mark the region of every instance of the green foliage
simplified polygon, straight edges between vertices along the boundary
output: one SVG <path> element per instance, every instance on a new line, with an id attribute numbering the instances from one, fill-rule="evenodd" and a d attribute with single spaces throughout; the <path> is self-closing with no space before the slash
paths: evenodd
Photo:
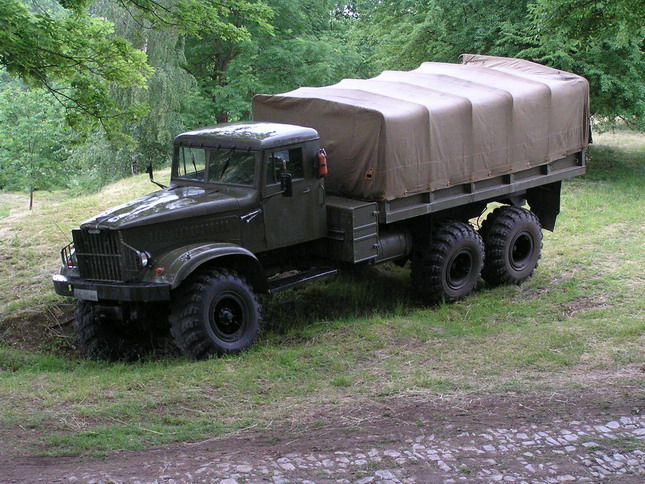
<path id="1" fill-rule="evenodd" d="M 152 72 L 143 50 L 135 48 L 129 41 L 115 34 L 113 23 L 87 13 L 93 2 L 86 0 L 62 0 L 51 5 L 56 8 L 30 10 L 28 3 L 22 0 L 5 0 L 0 5 L 0 22 L 3 26 L 0 36 L 0 66 L 34 86 L 44 87 L 64 106 L 67 123 L 77 131 L 89 134 L 100 128 L 121 146 L 131 139 L 120 129 L 125 122 L 135 123 L 148 112 L 144 103 L 125 104 L 116 102 L 110 87 L 144 87 Z M 233 0 L 227 2 L 187 0 L 117 0 L 116 4 L 143 28 L 150 27 L 160 30 L 172 30 L 197 37 L 208 35 L 226 42 L 236 43 L 250 38 L 245 23 L 268 27 L 266 21 L 269 11 L 261 1 Z"/>
<path id="2" fill-rule="evenodd" d="M 30 90 L 20 82 L 8 82 L 0 83 L 0 159 L 0 189 L 21 190 L 32 188 L 36 190 L 63 186 L 67 186 L 68 170 L 63 164 L 69 155 L 68 145 L 71 138 L 63 122 L 62 108 L 42 90 Z M 3 78 L 7 75 L 0 73 Z"/>
<path id="3" fill-rule="evenodd" d="M 519 54 L 549 65 L 578 73 L 586 77 L 590 81 L 592 114 L 612 122 L 618 117 L 639 130 L 645 130 L 645 65 L 643 61 L 643 44 L 645 36 L 645 3 L 637 0 L 536 0 L 530 6 L 531 29 L 527 32 L 533 45 Z"/>
<path id="4" fill-rule="evenodd" d="M 388 2 L 365 2 L 356 6 L 359 16 L 357 31 L 362 42 L 371 46 L 370 58 L 375 73 L 387 68 L 411 69 L 426 61 L 456 62 L 461 53 L 483 53 L 491 55 L 512 56 L 518 52 L 521 37 L 520 33 L 525 25 L 526 1 L 506 0 L 395 0 Z"/>
<path id="5" fill-rule="evenodd" d="M 71 162 L 80 169 L 74 175 L 77 183 L 88 175 L 97 176 L 93 185 L 99 185 L 130 173 L 136 173 L 150 162 L 163 163 L 169 158 L 171 139 L 183 128 L 180 111 L 188 103 L 187 98 L 195 81 L 182 67 L 185 63 L 184 36 L 190 35 L 197 39 L 206 36 L 219 41 L 233 44 L 251 39 L 247 24 L 252 24 L 258 31 L 271 29 L 266 21 L 271 11 L 260 1 L 237 0 L 226 2 L 186 0 L 120 0 L 116 2 L 101 0 L 37 1 L 10 0 L 0 5 L 0 23 L 7 26 L 0 34 L 0 66 L 35 88 L 43 87 L 63 108 L 53 114 L 52 122 L 63 117 L 68 125 L 85 137 L 87 145 L 78 144 L 72 152 Z M 5 172 L 4 178 L 11 178 L 15 172 Z M 16 181 L 5 185 L 15 187 L 21 184 Z"/>
<path id="6" fill-rule="evenodd" d="M 118 0 L 114 3 L 130 13 L 133 17 L 147 21 L 151 26 L 158 30 L 169 29 L 177 30 L 187 35 L 199 37 L 210 34 L 226 42 L 236 43 L 251 38 L 246 23 L 260 26 L 264 28 L 270 28 L 267 20 L 270 15 L 270 10 L 262 0 L 228 0 L 224 2 L 212 0 Z M 88 3 L 82 0 L 77 3 Z"/>
<path id="7" fill-rule="evenodd" d="M 67 123 L 76 130 L 88 133 L 101 126 L 108 134 L 114 134 L 125 117 L 136 117 L 141 115 L 141 107 L 135 106 L 119 110 L 108 93 L 110 83 L 120 86 L 143 86 L 151 71 L 146 62 L 145 53 L 132 47 L 130 43 L 121 38 L 114 36 L 113 25 L 102 19 L 89 16 L 83 8 L 88 3 L 83 1 L 65 2 L 63 6 L 73 6 L 74 10 L 55 13 L 46 9 L 33 13 L 22 0 L 6 0 L 0 4 L 0 24 L 4 25 L 0 33 L 0 65 L 5 67 L 9 73 L 22 79 L 31 86 L 44 88 L 64 107 Z"/>
<path id="8" fill-rule="evenodd" d="M 102 154 L 92 147 L 83 148 L 83 155 L 94 156 L 99 155 L 103 162 L 95 172 L 101 175 L 101 181 L 113 181 L 118 177 L 142 171 L 152 161 L 158 166 L 169 160 L 172 140 L 177 133 L 183 130 L 180 113 L 194 80 L 181 66 L 185 64 L 183 35 L 175 26 L 156 30 L 149 21 L 132 16 L 130 12 L 115 2 L 104 0 L 98 0 L 93 11 L 95 15 L 104 17 L 115 24 L 116 34 L 132 43 L 136 48 L 146 51 L 149 64 L 154 70 L 146 89 L 135 87 L 111 89 L 111 94 L 118 106 L 124 109 L 131 105 L 145 105 L 148 109 L 147 114 L 135 120 L 124 123 L 122 130 L 123 136 L 130 138 L 133 142 L 126 146 L 115 144 L 111 145 L 101 141 L 102 148 L 106 153 Z M 113 170 L 104 170 L 109 167 L 104 163 L 110 160 L 113 166 Z"/>
<path id="9" fill-rule="evenodd" d="M 540 35 L 552 35 L 556 32 L 578 44 L 591 43 L 612 39 L 615 46 L 627 46 L 635 43 L 642 43 L 645 30 L 645 4 L 638 0 L 534 0 L 529 7 L 531 18 L 536 29 Z"/>
<path id="10" fill-rule="evenodd" d="M 338 19 L 332 15 L 335 2 L 323 1 L 267 0 L 267 4 L 273 12 L 268 29 L 264 24 L 247 25 L 251 36 L 250 40 L 238 43 L 224 42 L 214 36 L 191 37 L 187 38 L 186 53 L 189 72 L 197 79 L 198 88 L 188 105 L 185 120 L 190 125 L 208 124 L 250 118 L 250 98 L 257 93 L 272 93 L 290 90 L 303 85 L 321 85 L 333 83 L 347 76 L 356 75 L 360 59 L 355 49 L 346 45 L 344 18 Z"/>

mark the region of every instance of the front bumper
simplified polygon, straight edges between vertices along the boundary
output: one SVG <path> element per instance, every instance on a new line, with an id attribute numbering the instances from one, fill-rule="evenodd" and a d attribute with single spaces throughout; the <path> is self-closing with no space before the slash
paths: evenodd
<path id="1" fill-rule="evenodd" d="M 72 297 L 82 300 L 99 301 L 147 302 L 158 301 L 166 301 L 170 300 L 170 284 L 160 283 L 135 282 L 133 283 L 113 283 L 89 281 L 58 274 L 53 277 L 53 282 L 56 294 L 63 296 Z"/>

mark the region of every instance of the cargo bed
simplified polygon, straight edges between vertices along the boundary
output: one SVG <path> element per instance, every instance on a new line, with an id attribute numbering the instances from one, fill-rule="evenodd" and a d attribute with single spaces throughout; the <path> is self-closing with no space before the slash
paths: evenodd
<path id="1" fill-rule="evenodd" d="M 524 191 L 534 188 L 547 185 L 585 174 L 586 170 L 586 151 L 578 153 L 547 164 L 530 168 L 510 174 L 486 179 L 477 182 L 465 183 L 446 188 L 389 201 L 377 202 L 379 209 L 379 223 L 386 224 L 398 222 L 418 216 L 434 213 L 475 202 L 486 202 L 502 198 L 506 196 L 520 196 Z"/>

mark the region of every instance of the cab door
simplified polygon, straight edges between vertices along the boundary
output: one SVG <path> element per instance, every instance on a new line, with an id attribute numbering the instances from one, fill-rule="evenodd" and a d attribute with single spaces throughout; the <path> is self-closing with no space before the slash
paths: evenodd
<path id="1" fill-rule="evenodd" d="M 321 238 L 326 235 L 326 212 L 324 200 L 324 181 L 314 176 L 313 162 L 316 152 L 305 145 L 297 145 L 265 150 L 263 164 L 264 170 L 262 195 L 265 233 L 268 249 L 283 247 Z M 292 196 L 283 196 L 281 178 L 286 169 L 292 179 Z"/>

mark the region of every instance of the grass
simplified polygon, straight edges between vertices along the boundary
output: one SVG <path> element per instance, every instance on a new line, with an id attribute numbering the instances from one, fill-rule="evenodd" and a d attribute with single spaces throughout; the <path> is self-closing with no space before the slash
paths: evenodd
<path id="1" fill-rule="evenodd" d="M 598 136 L 592 149 L 588 176 L 564 183 L 561 215 L 554 233 L 545 232 L 543 258 L 534 276 L 520 287 L 481 287 L 474 295 L 457 304 L 426 307 L 412 293 L 407 270 L 385 265 L 283 293 L 264 301 L 267 326 L 261 343 L 246 354 L 192 363 L 169 352 L 135 364 L 92 362 L 78 358 L 66 321 L 70 316 L 70 303 L 52 294 L 51 275 L 57 271 L 59 248 L 67 243 L 66 234 L 84 219 L 152 188 L 143 175 L 107 187 L 97 194 L 37 193 L 34 211 L 27 212 L 25 194 L 0 193 L 0 334 L 5 342 L 0 345 L 0 424 L 1 446 L 53 453 L 98 453 L 214 437 L 250 428 L 269 432 L 277 425 L 290 425 L 295 429 L 323 426 L 348 409 L 359 408 L 374 399 L 401 396 L 516 391 L 607 386 L 619 381 L 642 382 L 638 370 L 645 360 L 645 328 L 643 300 L 645 139 L 640 135 L 623 132 Z"/>

